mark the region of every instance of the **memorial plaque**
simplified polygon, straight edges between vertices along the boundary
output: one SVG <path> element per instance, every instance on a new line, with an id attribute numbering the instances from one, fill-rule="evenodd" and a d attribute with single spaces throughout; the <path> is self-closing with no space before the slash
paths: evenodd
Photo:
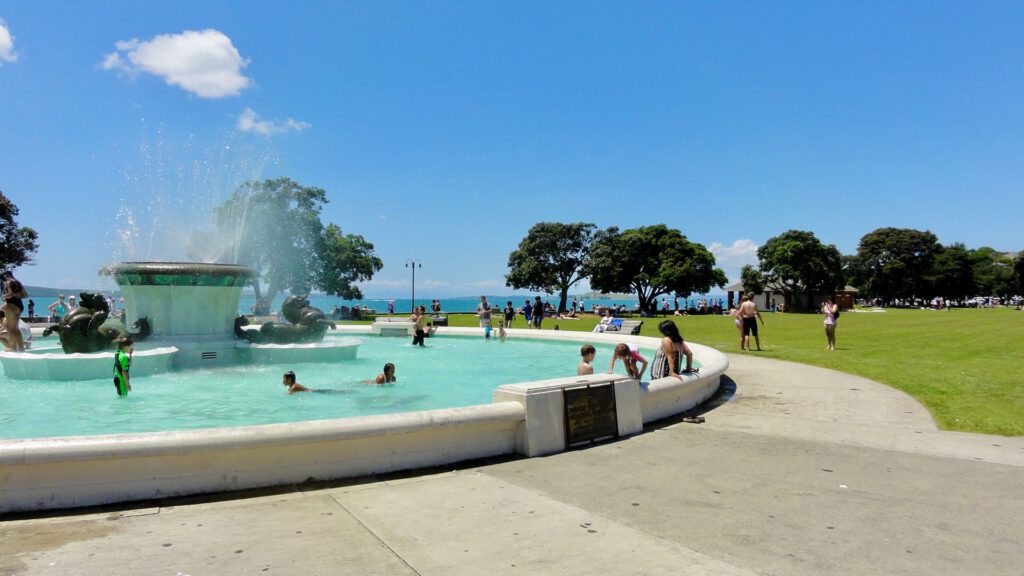
<path id="1" fill-rule="evenodd" d="M 565 432 L 567 448 L 590 443 L 618 436 L 618 428 L 614 384 L 609 383 L 562 389 L 565 411 Z"/>

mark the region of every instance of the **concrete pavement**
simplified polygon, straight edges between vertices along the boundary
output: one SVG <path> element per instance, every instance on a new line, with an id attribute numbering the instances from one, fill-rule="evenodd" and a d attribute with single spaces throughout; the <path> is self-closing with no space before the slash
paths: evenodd
<path id="1" fill-rule="evenodd" d="M 636 437 L 548 457 L 476 463 L 453 470 L 329 485 L 289 487 L 243 498 L 191 499 L 58 516 L 14 519 L 0 523 L 0 574 L 191 574 L 662 574 L 776 574 L 819 575 L 960 574 L 1021 576 L 1024 566 L 1024 439 L 937 431 L 927 412 L 908 396 L 875 382 L 832 371 L 759 358 L 755 354 L 730 356 L 729 381 L 718 404 L 704 408 L 705 424 L 662 422 Z"/>

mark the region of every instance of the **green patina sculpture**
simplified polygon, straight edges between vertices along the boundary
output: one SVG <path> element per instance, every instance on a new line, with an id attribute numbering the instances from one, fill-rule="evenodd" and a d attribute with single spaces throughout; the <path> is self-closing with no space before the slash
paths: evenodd
<path id="1" fill-rule="evenodd" d="M 259 331 L 242 329 L 248 324 L 248 320 L 241 315 L 236 319 L 234 328 L 237 336 L 254 343 L 269 343 L 280 344 L 321 342 L 328 328 L 336 329 L 335 323 L 327 319 L 324 313 L 320 309 L 310 306 L 308 298 L 304 296 L 288 296 L 282 305 L 282 314 L 289 323 L 277 322 L 266 322 L 260 327 Z"/>
<path id="2" fill-rule="evenodd" d="M 75 353 L 86 353 L 106 351 L 114 349 L 117 340 L 129 334 L 124 328 L 105 325 L 110 313 L 109 307 L 104 296 L 95 293 L 81 292 L 79 300 L 79 307 L 66 316 L 59 324 L 48 327 L 43 331 L 43 336 L 48 336 L 54 332 L 58 334 L 63 351 L 68 354 Z M 149 335 L 150 330 L 147 318 L 141 318 L 132 325 L 140 332 L 131 335 L 137 341 L 141 341 Z"/>

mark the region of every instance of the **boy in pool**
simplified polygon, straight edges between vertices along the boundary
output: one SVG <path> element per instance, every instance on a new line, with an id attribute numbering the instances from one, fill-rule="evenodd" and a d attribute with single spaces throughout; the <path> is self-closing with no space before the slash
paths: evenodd
<path id="1" fill-rule="evenodd" d="M 592 364 L 596 354 L 596 349 L 590 344 L 581 346 L 581 354 L 582 358 L 577 367 L 577 375 L 587 375 L 594 374 L 594 370 Z"/>
<path id="2" fill-rule="evenodd" d="M 504 320 L 499 320 L 498 331 L 498 337 L 499 341 L 503 343 L 505 341 L 506 335 Z"/>
<path id="3" fill-rule="evenodd" d="M 118 342 L 118 348 L 115 353 L 114 364 L 114 375 L 113 379 L 117 393 L 119 397 L 127 396 L 128 392 L 132 390 L 130 382 L 130 369 L 133 351 L 133 340 L 129 337 L 123 337 Z"/>
<path id="4" fill-rule="evenodd" d="M 308 392 L 310 389 L 296 382 L 296 376 L 293 371 L 289 371 L 283 374 L 282 383 L 283 385 L 288 386 L 288 394 L 291 395 L 297 392 Z"/>
<path id="5" fill-rule="evenodd" d="M 614 373 L 614 367 L 616 360 L 622 360 L 625 366 L 627 375 L 637 380 L 641 379 L 648 366 L 647 360 L 639 354 L 638 350 L 634 347 L 621 342 L 616 347 L 613 354 L 608 373 Z M 642 368 L 637 369 L 637 363 L 642 364 Z"/>
<path id="6" fill-rule="evenodd" d="M 377 375 L 373 382 L 376 384 L 395 383 L 397 379 L 395 375 L 396 366 L 392 363 L 385 363 L 382 373 Z"/>

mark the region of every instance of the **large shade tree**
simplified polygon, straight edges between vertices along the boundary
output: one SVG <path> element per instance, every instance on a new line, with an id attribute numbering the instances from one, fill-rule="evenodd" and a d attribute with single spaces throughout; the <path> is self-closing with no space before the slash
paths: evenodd
<path id="1" fill-rule="evenodd" d="M 977 285 L 974 275 L 970 251 L 961 243 L 956 243 L 952 245 L 943 247 L 935 257 L 931 282 L 933 295 L 942 297 L 946 300 L 962 301 L 977 292 Z"/>
<path id="2" fill-rule="evenodd" d="M 1015 258 L 1013 266 L 1016 277 L 1017 287 L 1016 293 L 1019 295 L 1024 295 L 1024 251 L 1021 251 Z"/>
<path id="3" fill-rule="evenodd" d="M 383 261 L 374 254 L 374 246 L 360 235 L 349 234 L 345 235 L 337 225 L 332 223 L 327 225 L 319 240 L 317 251 L 318 261 L 314 271 L 315 285 L 326 293 L 339 296 L 346 299 L 359 299 L 363 297 L 357 282 L 368 280 L 383 267 Z"/>
<path id="4" fill-rule="evenodd" d="M 19 214 L 19 208 L 0 190 L 0 269 L 15 268 L 32 263 L 34 255 L 38 248 L 37 242 L 38 236 L 36 231 L 29 227 L 18 226 L 16 218 Z"/>
<path id="5" fill-rule="evenodd" d="M 692 243 L 678 230 L 660 224 L 621 231 L 614 227 L 597 232 L 584 268 L 592 287 L 603 292 L 631 292 L 637 295 L 642 312 L 656 311 L 656 301 L 659 296 L 673 293 L 685 297 L 695 293 L 707 293 L 713 286 L 722 287 L 728 282 L 725 273 L 715 266 L 715 257 L 703 245 Z"/>
<path id="6" fill-rule="evenodd" d="M 1005 296 L 1016 292 L 1017 287 L 1016 276 L 1011 258 L 1006 254 L 989 247 L 982 247 L 970 251 L 974 278 L 980 295 L 987 296 Z"/>
<path id="7" fill-rule="evenodd" d="M 869 295 L 878 297 L 888 304 L 898 298 L 909 298 L 929 295 L 934 262 L 941 248 L 936 236 L 929 231 L 890 227 L 877 229 L 862 237 L 856 256 L 856 266 L 862 281 L 861 289 Z"/>
<path id="8" fill-rule="evenodd" d="M 225 203 L 216 210 L 216 236 L 233 251 L 221 259 L 253 267 L 258 277 L 254 284 L 257 299 L 270 304 L 282 290 L 304 295 L 313 289 L 348 298 L 359 298 L 361 294 L 355 282 L 370 279 L 383 265 L 373 252 L 373 245 L 360 236 L 344 235 L 335 224 L 325 227 L 321 221 L 322 206 L 328 202 L 326 192 L 320 188 L 303 186 L 287 177 L 247 182 L 235 190 Z"/>
<path id="9" fill-rule="evenodd" d="M 811 309 L 815 307 L 814 297 L 833 294 L 844 285 L 843 262 L 842 255 L 834 245 L 822 243 L 811 231 L 790 230 L 767 241 L 758 249 L 759 267 L 767 289 L 783 292 L 786 311 Z"/>
<path id="10" fill-rule="evenodd" d="M 547 222 L 541 222 L 532 226 L 515 251 L 510 253 L 508 260 L 509 273 L 505 277 L 507 286 L 517 289 L 526 289 L 548 293 L 559 292 L 559 312 L 565 312 L 569 289 L 584 278 L 582 268 L 591 246 L 596 228 L 592 223 L 574 223 L 570 224 Z"/>

